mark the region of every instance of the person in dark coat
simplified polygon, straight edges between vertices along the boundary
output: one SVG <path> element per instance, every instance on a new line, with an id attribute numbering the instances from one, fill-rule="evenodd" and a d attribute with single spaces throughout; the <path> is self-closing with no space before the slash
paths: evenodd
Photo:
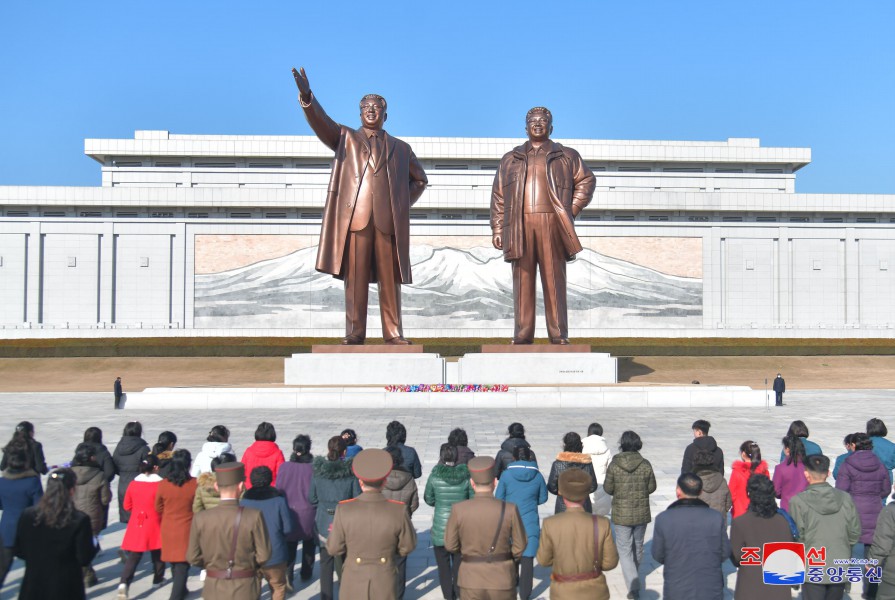
<path id="1" fill-rule="evenodd" d="M 574 432 L 568 432 L 563 439 L 563 452 L 559 453 L 552 465 L 547 482 L 548 491 L 556 496 L 554 514 L 565 511 L 565 503 L 562 496 L 558 494 L 558 478 L 561 473 L 570 468 L 577 468 L 586 472 L 592 479 L 590 494 L 597 490 L 598 485 L 595 472 L 593 468 L 591 456 L 582 452 L 583 446 L 580 435 Z M 592 513 L 592 504 L 589 496 L 584 502 L 585 512 Z"/>
<path id="2" fill-rule="evenodd" d="M 773 382 L 773 390 L 775 393 L 775 406 L 783 406 L 783 395 L 786 390 L 785 381 L 781 374 L 777 373 L 776 377 Z"/>
<path id="3" fill-rule="evenodd" d="M 113 453 L 113 460 L 119 474 L 118 488 L 117 493 L 119 505 L 119 521 L 126 524 L 130 517 L 130 512 L 124 509 L 123 503 L 128 485 L 139 475 L 142 462 L 146 459 L 150 452 L 148 444 L 142 437 L 142 426 L 139 422 L 135 421 L 125 424 L 122 438 L 118 443 Z"/>
<path id="4" fill-rule="evenodd" d="M 848 492 L 856 507 L 861 523 L 862 531 L 859 541 L 858 548 L 868 559 L 877 522 L 883 507 L 883 503 L 890 490 L 889 473 L 882 461 L 874 454 L 871 439 L 865 432 L 853 433 L 854 452 L 846 458 L 839 471 L 839 476 L 835 482 L 835 488 Z M 878 584 L 872 583 L 864 577 L 864 597 L 875 598 Z"/>
<path id="5" fill-rule="evenodd" d="M 81 568 L 90 564 L 100 548 L 94 542 L 89 517 L 75 508 L 71 494 L 76 484 L 76 476 L 71 469 L 64 468 L 53 471 L 48 478 L 46 492 L 37 505 L 26 509 L 18 522 L 15 543 L 16 555 L 25 561 L 25 571 L 18 598 L 25 600 L 41 600 L 50 599 L 81 600 L 86 597 Z"/>
<path id="6" fill-rule="evenodd" d="M 271 550 L 270 558 L 261 567 L 261 573 L 270 586 L 272 600 L 284 600 L 286 591 L 286 569 L 287 559 L 286 538 L 293 530 L 293 522 L 285 496 L 276 488 L 271 486 L 273 475 L 269 467 L 260 465 L 251 471 L 252 487 L 245 492 L 240 501 L 240 505 L 259 510 L 262 514 L 267 528 Z"/>
<path id="7" fill-rule="evenodd" d="M 702 490 L 702 480 L 694 473 L 685 473 L 678 478 L 676 492 L 678 500 L 656 518 L 651 551 L 652 557 L 664 566 L 663 598 L 670 600 L 684 599 L 693 600 L 716 600 L 724 595 L 724 581 L 721 565 L 730 557 L 731 547 L 727 533 L 726 516 L 712 509 L 698 497 Z"/>
<path id="8" fill-rule="evenodd" d="M 112 455 L 102 441 L 102 430 L 97 427 L 90 427 L 85 430 L 83 442 L 91 446 L 96 461 L 99 468 L 103 471 L 106 482 L 111 484 L 118 472 L 117 468 L 113 459 Z"/>
<path id="9" fill-rule="evenodd" d="M 537 508 L 548 500 L 547 485 L 536 464 L 531 459 L 531 449 L 518 445 L 515 450 L 516 460 L 509 465 L 501 475 L 495 493 L 495 498 L 515 504 L 519 510 L 528 540 L 519 563 L 520 573 L 518 579 L 519 595 L 524 600 L 529 600 L 533 587 L 533 568 L 534 558 L 537 554 L 540 540 L 540 522 Z"/>
<path id="10" fill-rule="evenodd" d="M 448 437 L 448 443 L 456 447 L 457 449 L 457 459 L 456 464 L 468 464 L 469 460 L 475 457 L 475 453 L 468 447 L 468 437 L 466 431 L 461 428 L 455 428 L 450 433 Z"/>
<path id="11" fill-rule="evenodd" d="M 75 507 L 90 517 L 92 533 L 97 538 L 105 527 L 105 520 L 112 497 L 110 487 L 97 463 L 90 444 L 80 443 L 71 462 L 73 471 L 77 478 L 74 497 Z M 98 582 L 97 576 L 91 565 L 86 565 L 83 570 L 84 582 L 86 587 L 91 587 Z"/>
<path id="12" fill-rule="evenodd" d="M 13 435 L 7 447 L 20 443 L 26 445 L 28 449 L 28 457 L 29 461 L 28 466 L 40 475 L 44 475 L 48 473 L 48 469 L 45 459 L 42 444 L 34 439 L 35 435 L 34 425 L 28 421 L 21 421 L 16 427 Z M 0 471 L 7 469 L 7 460 L 5 447 L 3 457 L 0 461 Z"/>
<path id="13" fill-rule="evenodd" d="M 405 468 L 403 464 L 403 454 L 400 448 L 394 446 L 386 448 L 392 459 L 392 469 L 383 483 L 380 491 L 385 499 L 403 503 L 409 518 L 412 516 L 419 506 L 418 486 L 412 476 Z M 395 557 L 396 576 L 395 597 L 399 600 L 403 599 L 406 586 L 406 556 Z"/>
<path id="14" fill-rule="evenodd" d="M 743 548 L 763 548 L 764 543 L 775 542 L 794 542 L 792 531 L 785 517 L 778 511 L 773 483 L 763 474 L 758 473 L 750 476 L 746 484 L 746 494 L 749 500 L 747 512 L 733 519 L 730 536 L 731 560 L 738 569 L 736 580 L 735 596 L 736 600 L 751 600 L 758 597 L 764 600 L 791 600 L 791 592 L 789 587 L 784 585 L 768 585 L 764 584 L 762 566 L 753 555 L 743 562 Z"/>
<path id="15" fill-rule="evenodd" d="M 470 480 L 470 475 L 467 465 L 457 464 L 457 447 L 445 442 L 440 448 L 439 461 L 431 471 L 424 490 L 424 500 L 427 505 L 434 507 L 434 513 L 430 533 L 430 537 L 436 562 L 440 587 L 445 600 L 455 600 L 460 596 L 457 581 L 460 563 L 460 555 L 448 552 L 444 547 L 444 531 L 453 506 L 474 496 Z"/>
<path id="16" fill-rule="evenodd" d="M 405 445 L 407 433 L 404 425 L 397 421 L 393 421 L 388 424 L 386 433 L 387 447 L 396 447 L 400 449 L 403 455 L 403 463 L 404 469 L 412 475 L 413 479 L 419 479 L 422 475 L 422 470 L 421 463 L 416 450 L 412 447 Z"/>
<path id="17" fill-rule="evenodd" d="M 331 531 L 336 508 L 341 501 L 357 497 L 362 493 L 357 479 L 352 472 L 352 459 L 343 460 L 346 448 L 344 440 L 339 436 L 334 436 L 328 440 L 328 451 L 326 457 L 316 456 L 313 461 L 313 474 L 309 496 L 309 503 L 316 508 L 315 527 L 320 545 L 320 577 L 321 600 L 333 600 L 334 596 L 333 575 L 335 570 L 341 570 L 342 557 L 330 556 L 326 549 L 326 543 Z"/>
<path id="18" fill-rule="evenodd" d="M 499 479 L 502 473 L 510 463 L 514 462 L 514 449 L 519 446 L 523 446 L 527 448 L 531 448 L 530 444 L 525 440 L 525 431 L 524 427 L 521 423 L 515 422 L 508 425 L 508 437 L 502 444 L 495 458 L 496 467 L 496 477 Z M 535 455 L 533 451 L 531 457 L 533 462 L 538 463 Z"/>
<path id="19" fill-rule="evenodd" d="M 113 385 L 114 399 L 114 409 L 121 409 L 121 401 L 123 394 L 123 388 L 122 384 L 121 377 L 117 377 Z"/>
<path id="20" fill-rule="evenodd" d="M 0 478 L 0 534 L 0 585 L 1 588 L 13 562 L 16 530 L 19 519 L 26 508 L 36 505 L 43 494 L 40 477 L 30 466 L 29 448 L 22 443 L 17 446 L 7 446 L 7 467 Z"/>
<path id="21" fill-rule="evenodd" d="M 284 493 L 293 519 L 294 529 L 286 536 L 287 558 L 286 576 L 288 589 L 294 588 L 294 568 L 297 558 L 298 543 L 302 541 L 302 553 L 300 569 L 301 581 L 308 581 L 311 577 L 315 560 L 316 544 L 314 530 L 316 509 L 310 502 L 309 497 L 313 471 L 312 463 L 314 458 L 311 452 L 311 438 L 306 435 L 297 435 L 293 441 L 293 451 L 288 462 L 281 464 L 278 474 L 277 489 Z"/>
<path id="22" fill-rule="evenodd" d="M 724 459 L 723 452 L 713 437 L 708 435 L 711 424 L 707 421 L 701 419 L 696 421 L 692 425 L 692 430 L 694 437 L 693 442 L 686 447 L 682 462 L 681 473 L 695 472 L 693 458 L 697 449 L 712 453 L 713 459 L 712 468 L 720 473 L 724 473 Z"/>

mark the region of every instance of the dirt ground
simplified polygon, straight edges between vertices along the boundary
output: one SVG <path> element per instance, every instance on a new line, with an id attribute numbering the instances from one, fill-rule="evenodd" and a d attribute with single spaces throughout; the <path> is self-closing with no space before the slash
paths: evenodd
<path id="1" fill-rule="evenodd" d="M 284 365 L 282 358 L 54 358 L 50 359 L 0 359 L 0 392 L 53 391 L 111 391 L 114 378 L 121 375 L 125 391 L 140 391 L 148 387 L 191 387 L 212 386 L 263 387 L 283 385 Z M 779 371 L 785 377 L 788 389 L 855 389 L 868 388 L 895 389 L 895 356 L 749 357 L 651 357 L 619 358 L 619 382 L 630 385 L 664 385 L 689 384 L 695 380 L 703 384 L 745 385 L 761 390 Z"/>

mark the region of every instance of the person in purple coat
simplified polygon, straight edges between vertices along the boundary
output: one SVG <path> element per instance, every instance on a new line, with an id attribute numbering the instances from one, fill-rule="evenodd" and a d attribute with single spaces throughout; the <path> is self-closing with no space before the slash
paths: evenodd
<path id="1" fill-rule="evenodd" d="M 288 462 L 282 464 L 278 472 L 277 488 L 285 494 L 290 511 L 292 515 L 294 528 L 286 538 L 288 561 L 286 572 L 288 589 L 294 589 L 294 568 L 297 557 L 297 548 L 299 541 L 303 542 L 300 575 L 302 582 L 311 579 L 315 558 L 315 546 L 314 523 L 317 509 L 309 502 L 309 494 L 313 472 L 313 456 L 311 452 L 311 437 L 301 434 L 293 439 L 293 451 Z"/>
<path id="2" fill-rule="evenodd" d="M 784 510 L 788 510 L 790 499 L 806 489 L 808 485 L 805 475 L 805 450 L 800 438 L 794 435 L 790 435 L 782 438 L 784 459 L 775 469 L 772 480 L 774 485 L 777 497 L 781 500 L 780 507 Z"/>
<path id="3" fill-rule="evenodd" d="M 854 501 L 861 522 L 862 532 L 856 550 L 862 549 L 864 558 L 868 558 L 878 518 L 883 506 L 881 500 L 887 496 L 890 490 L 889 471 L 873 450 L 873 443 L 867 433 L 859 432 L 852 435 L 854 452 L 845 459 L 839 471 L 839 475 L 836 480 L 836 488 L 848 492 Z M 864 598 L 875 598 L 878 584 L 870 583 L 865 577 L 864 582 Z"/>

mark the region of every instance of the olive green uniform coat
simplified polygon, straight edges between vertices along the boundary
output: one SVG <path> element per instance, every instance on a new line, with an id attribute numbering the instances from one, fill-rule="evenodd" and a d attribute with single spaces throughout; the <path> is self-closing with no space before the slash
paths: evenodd
<path id="1" fill-rule="evenodd" d="M 340 585 L 339 597 L 352 600 L 394 600 L 396 571 L 394 556 L 408 556 L 416 546 L 416 534 L 404 503 L 385 498 L 380 491 L 370 490 L 353 499 L 340 502 L 336 510 L 332 528 L 326 543 L 327 552 L 333 556 L 346 555 Z"/>

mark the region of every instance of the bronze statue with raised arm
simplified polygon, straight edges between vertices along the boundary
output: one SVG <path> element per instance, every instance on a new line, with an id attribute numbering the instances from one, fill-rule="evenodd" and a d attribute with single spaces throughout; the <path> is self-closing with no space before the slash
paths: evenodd
<path id="1" fill-rule="evenodd" d="M 412 283 L 409 253 L 409 210 L 426 188 L 427 178 L 421 165 L 408 144 L 388 134 L 382 127 L 387 118 L 386 99 L 374 94 L 365 95 L 360 102 L 361 128 L 355 129 L 336 123 L 325 112 L 312 92 L 304 68 L 292 70 L 299 92 L 299 100 L 309 124 L 319 139 L 335 152 L 325 206 L 315 269 L 344 280 L 345 291 L 346 335 L 341 344 L 358 345 L 365 342 L 369 284 L 376 281 L 378 288 L 383 338 L 387 344 L 400 345 L 412 344 L 403 337 L 401 310 L 401 283 Z"/>
<path id="2" fill-rule="evenodd" d="M 595 178 L 578 153 L 551 140 L 552 114 L 545 107 L 535 107 L 527 112 L 526 121 L 527 142 L 503 156 L 492 187 L 491 214 L 492 242 L 495 248 L 503 250 L 504 259 L 512 264 L 515 327 L 512 344 L 533 344 L 535 330 L 536 272 L 540 271 L 548 335 L 552 344 L 568 345 L 568 324 L 566 262 L 572 260 L 582 247 L 574 229 L 574 220 L 592 199 L 595 188 Z"/>

